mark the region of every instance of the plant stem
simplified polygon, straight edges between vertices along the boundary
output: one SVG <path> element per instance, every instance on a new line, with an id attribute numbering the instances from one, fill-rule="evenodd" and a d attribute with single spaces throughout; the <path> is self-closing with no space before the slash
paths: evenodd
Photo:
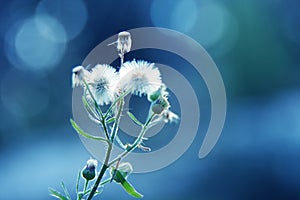
<path id="1" fill-rule="evenodd" d="M 119 125 L 120 120 L 124 105 L 124 98 L 122 98 L 119 102 L 119 106 L 118 111 L 116 117 L 116 119 L 113 125 L 111 137 L 111 143 L 113 143 L 118 131 Z"/>
<path id="2" fill-rule="evenodd" d="M 101 122 L 106 136 L 107 140 L 109 140 L 109 136 L 107 128 L 106 119 L 104 118 L 102 118 Z"/>
<path id="3" fill-rule="evenodd" d="M 92 99 L 94 102 L 96 114 L 99 116 L 97 117 L 101 117 L 101 121 L 107 140 L 109 140 L 109 137 L 106 124 L 106 116 L 103 116 L 103 114 L 100 107 L 99 106 L 89 87 L 89 86 L 85 80 L 83 80 L 84 83 L 89 93 L 92 98 Z"/>
<path id="4" fill-rule="evenodd" d="M 96 192 L 101 180 L 102 179 L 104 174 L 109 167 L 108 163 L 109 161 L 110 156 L 112 149 L 112 145 L 109 141 L 108 143 L 108 148 L 106 153 L 106 157 L 99 174 L 90 194 L 89 195 L 87 200 L 91 200 L 93 197 L 95 193 Z"/>
<path id="5" fill-rule="evenodd" d="M 140 131 L 139 135 L 132 145 L 132 146 L 127 149 L 121 154 L 111 161 L 108 165 L 109 166 L 110 166 L 119 160 L 120 160 L 126 156 L 136 148 L 142 141 L 142 139 L 148 129 L 148 125 L 149 125 L 154 116 L 154 114 L 150 116 L 142 128 L 141 133 Z"/>
<path id="6" fill-rule="evenodd" d="M 125 56 L 124 52 L 121 52 L 121 54 L 119 54 L 120 58 L 120 62 L 121 62 L 120 64 L 121 68 L 124 62 L 124 54 Z"/>
<path id="7" fill-rule="evenodd" d="M 83 81 L 89 93 L 92 98 L 92 99 L 94 102 L 97 114 L 100 115 L 101 118 L 103 118 L 103 114 L 97 102 L 90 89 L 88 84 L 84 79 Z"/>
<path id="8" fill-rule="evenodd" d="M 89 181 L 87 179 L 85 182 L 83 193 L 85 193 L 88 186 Z"/>

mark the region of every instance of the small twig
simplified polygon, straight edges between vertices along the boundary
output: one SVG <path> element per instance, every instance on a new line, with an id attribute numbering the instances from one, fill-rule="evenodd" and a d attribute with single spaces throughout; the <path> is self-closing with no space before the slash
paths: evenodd
<path id="1" fill-rule="evenodd" d="M 109 167 L 108 164 L 109 159 L 112 149 L 112 145 L 109 141 L 108 143 L 108 148 L 106 154 L 105 160 L 103 164 L 99 174 L 90 194 L 89 195 L 87 200 L 91 200 L 95 194 L 95 192 L 96 192 L 101 180 L 102 179 L 104 174 Z"/>
<path id="2" fill-rule="evenodd" d="M 151 121 L 155 115 L 153 113 L 148 119 L 142 128 L 142 129 L 139 135 L 132 145 L 128 146 L 130 147 L 125 150 L 125 151 L 110 162 L 109 162 L 108 166 L 110 166 L 119 160 L 125 157 L 136 148 L 137 148 L 137 147 L 142 141 L 145 134 L 148 129 L 148 126 Z"/>
<path id="3" fill-rule="evenodd" d="M 120 158 L 117 162 L 116 166 L 112 175 L 110 182 L 112 182 L 116 175 L 118 167 L 119 167 L 120 161 L 121 160 Z"/>
<path id="4" fill-rule="evenodd" d="M 118 113 L 117 111 L 116 119 L 114 123 L 112 128 L 111 139 L 111 143 L 113 143 L 118 131 L 120 120 L 124 105 L 124 99 L 121 99 L 119 102 Z"/>

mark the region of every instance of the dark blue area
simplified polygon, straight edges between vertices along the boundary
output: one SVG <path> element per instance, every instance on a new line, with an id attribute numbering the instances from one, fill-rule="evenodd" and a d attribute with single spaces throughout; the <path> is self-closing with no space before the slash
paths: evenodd
<path id="1" fill-rule="evenodd" d="M 227 116 L 223 132 L 217 144 L 210 154 L 203 159 L 198 159 L 198 153 L 209 123 L 211 105 L 207 89 L 200 75 L 183 59 L 171 53 L 152 49 L 132 51 L 124 59 L 143 59 L 172 66 L 186 77 L 196 92 L 201 110 L 201 119 L 197 136 L 191 146 L 183 156 L 171 165 L 155 172 L 131 175 L 128 180 L 143 194 L 145 200 L 161 199 L 168 200 L 197 199 L 220 200 L 287 199 L 291 200 L 300 199 L 300 81 L 300 64 L 299 60 L 300 28 L 299 2 L 295 0 L 287 1 L 221 1 L 217 0 L 212 2 L 194 1 L 196 10 L 210 12 L 205 19 L 197 18 L 191 30 L 186 29 L 184 20 L 193 20 L 191 10 L 177 0 L 165 2 L 158 6 L 157 0 L 105 1 L 92 0 L 82 1 L 87 13 L 86 21 L 81 21 L 82 26 L 76 26 L 76 19 L 81 13 L 71 13 L 78 10 L 84 9 L 71 1 L 64 0 L 68 6 L 53 5 L 48 13 L 54 17 L 47 25 L 58 28 L 61 23 L 71 37 L 64 44 L 65 50 L 51 50 L 47 43 L 30 45 L 19 33 L 25 21 L 35 15 L 40 1 L 34 0 L 1 1 L 0 18 L 0 162 L 0 199 L 53 199 L 48 194 L 48 187 L 59 188 L 60 180 L 64 181 L 73 194 L 78 170 L 82 169 L 90 155 L 69 123 L 72 113 L 71 69 L 80 64 L 94 47 L 107 38 L 121 31 L 135 28 L 160 25 L 182 31 L 203 45 L 217 65 L 223 78 L 227 94 Z M 33 46 L 41 50 L 49 49 L 44 55 L 37 59 L 46 67 L 35 71 L 30 68 L 30 59 L 26 64 L 17 51 L 19 46 L 26 49 L 26 45 Z M 174 136 L 172 131 L 178 128 L 175 123 L 164 127 L 165 135 L 157 135 L 145 143 L 155 150 L 165 146 Z M 132 199 L 118 184 L 109 184 L 98 199 Z M 170 100 L 175 111 L 179 112 L 179 104 L 170 91 Z M 146 111 L 140 108 L 144 112 L 133 111 L 138 118 L 144 118 Z M 46 33 L 50 37 L 61 32 L 53 32 L 49 29 Z M 175 15 L 183 20 L 177 23 L 171 20 Z M 119 64 L 119 59 L 111 64 L 117 68 Z M 178 5 L 186 9 L 183 16 Z M 139 105 L 133 98 L 132 107 Z M 57 59 L 53 66 L 48 64 Z M 220 20 L 214 12 L 220 13 Z M 64 52 L 57 56 L 56 52 Z"/>

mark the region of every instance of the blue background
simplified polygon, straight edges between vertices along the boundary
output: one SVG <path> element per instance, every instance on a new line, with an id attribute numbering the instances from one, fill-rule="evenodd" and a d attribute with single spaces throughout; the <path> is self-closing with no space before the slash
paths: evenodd
<path id="1" fill-rule="evenodd" d="M 300 33 L 300 3 L 296 0 L 275 0 L 229 1 L 163 0 L 101 1 L 63 0 L 21 1 L 1 1 L 0 24 L 0 95 L 0 199 L 52 199 L 48 194 L 47 187 L 60 188 L 59 184 L 62 179 L 73 193 L 77 173 L 84 165 L 90 156 L 69 123 L 72 113 L 71 69 L 82 62 L 89 52 L 103 40 L 121 31 L 139 27 L 154 26 L 170 28 L 182 32 L 198 41 L 207 51 L 216 63 L 224 80 L 228 101 L 228 110 L 224 130 L 216 146 L 208 156 L 200 160 L 197 155 L 209 121 L 210 104 L 208 95 L 201 77 L 189 76 L 200 103 L 202 119 L 198 135 L 189 150 L 178 160 L 166 168 L 152 173 L 132 175 L 129 180 L 145 196 L 144 200 L 153 199 L 177 200 L 186 199 L 224 200 L 229 199 L 300 199 L 300 113 L 300 89 L 299 85 L 300 65 L 299 59 Z M 156 51 L 151 51 L 141 54 L 132 52 L 129 57 L 141 57 L 152 61 L 159 60 L 181 71 L 189 71 L 183 60 L 176 60 L 176 56 Z M 110 184 L 105 188 L 101 199 L 132 199 L 117 184 Z M 163 141 L 171 140 L 166 136 Z"/>

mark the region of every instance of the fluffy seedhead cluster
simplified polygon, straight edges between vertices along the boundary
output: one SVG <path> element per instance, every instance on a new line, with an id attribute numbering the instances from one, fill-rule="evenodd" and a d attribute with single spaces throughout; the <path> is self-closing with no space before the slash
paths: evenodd
<path id="1" fill-rule="evenodd" d="M 96 137 L 87 133 L 79 127 L 75 121 L 71 120 L 71 124 L 77 133 L 89 139 L 95 140 L 107 143 L 106 156 L 102 164 L 101 170 L 97 173 L 97 161 L 93 159 L 89 159 L 87 163 L 80 173 L 76 187 L 77 199 L 80 200 L 84 198 L 91 199 L 96 195 L 100 193 L 99 190 L 104 185 L 113 181 L 119 184 L 131 195 L 138 198 L 142 197 L 127 180 L 128 176 L 133 170 L 133 166 L 127 162 L 122 162 L 122 159 L 137 148 L 146 151 L 151 151 L 150 147 L 143 146 L 144 136 L 148 129 L 160 122 L 166 123 L 171 122 L 177 122 L 180 118 L 170 110 L 170 104 L 168 100 L 168 94 L 166 85 L 162 82 L 160 70 L 153 63 L 142 60 L 133 60 L 124 62 L 124 54 L 130 52 L 132 42 L 130 33 L 125 31 L 118 34 L 118 40 L 111 44 L 116 46 L 121 63 L 118 72 L 115 67 L 105 64 L 97 64 L 89 70 L 82 66 L 78 66 L 72 69 L 72 87 L 82 87 L 84 91 L 82 98 L 85 108 L 91 120 L 99 124 L 101 128 L 100 134 L 104 137 Z M 121 141 L 118 135 L 120 121 L 123 115 L 123 111 L 126 95 L 146 96 L 150 104 L 148 115 L 144 123 L 140 122 L 132 113 L 127 112 L 128 116 L 141 128 L 140 132 L 134 142 Z M 111 152 L 115 143 L 123 148 L 123 152 L 115 158 L 111 158 Z M 50 191 L 52 195 L 58 198 L 63 196 L 63 199 L 69 199 L 69 195 L 64 196 L 51 189 Z M 78 187 L 81 176 L 85 179 L 85 183 L 83 191 L 79 191 Z M 111 177 L 107 180 L 101 182 L 103 176 L 109 168 Z M 94 181 L 93 186 L 88 188 L 90 181 Z M 104 104 L 106 108 L 104 112 L 103 108 Z"/>

